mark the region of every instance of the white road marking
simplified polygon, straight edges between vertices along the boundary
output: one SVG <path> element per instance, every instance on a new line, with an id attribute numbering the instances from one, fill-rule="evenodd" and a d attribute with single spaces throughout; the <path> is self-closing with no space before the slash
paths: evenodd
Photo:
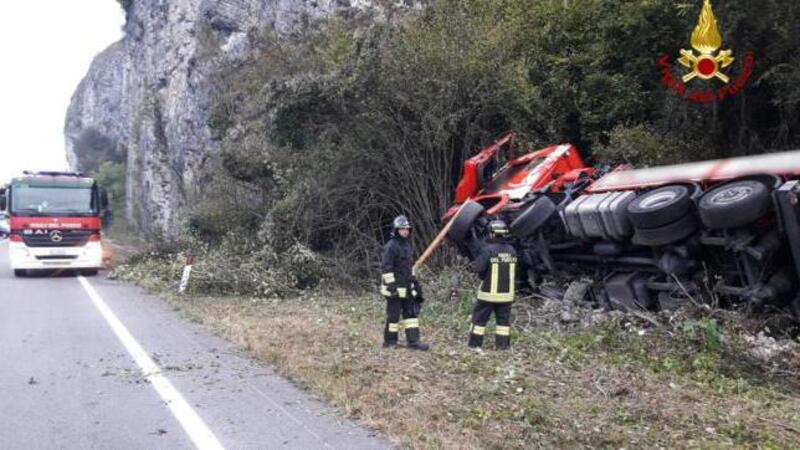
<path id="1" fill-rule="evenodd" d="M 199 416 L 186 401 L 180 393 L 162 373 L 160 367 L 155 363 L 103 300 L 86 278 L 79 276 L 79 281 L 96 307 L 142 371 L 145 377 L 151 384 L 198 449 L 220 449 L 224 448 Z"/>

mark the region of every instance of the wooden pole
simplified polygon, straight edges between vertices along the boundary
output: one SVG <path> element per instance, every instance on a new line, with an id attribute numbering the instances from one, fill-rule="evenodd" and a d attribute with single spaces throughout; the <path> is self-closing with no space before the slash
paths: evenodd
<path id="1" fill-rule="evenodd" d="M 451 218 L 445 226 L 428 246 L 421 256 L 417 260 L 412 268 L 412 274 L 416 274 L 418 268 L 422 266 L 430 257 L 436 249 L 440 246 L 453 224 L 455 219 L 464 207 L 470 200 L 467 200 L 461 205 L 457 211 Z"/>

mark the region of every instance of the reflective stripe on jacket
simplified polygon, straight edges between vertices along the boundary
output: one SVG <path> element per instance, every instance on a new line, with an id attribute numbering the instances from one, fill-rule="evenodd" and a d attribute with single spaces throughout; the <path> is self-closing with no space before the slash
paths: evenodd
<path id="1" fill-rule="evenodd" d="M 405 298 L 409 296 L 410 284 L 412 276 L 412 249 L 409 240 L 396 235 L 391 238 L 384 246 L 382 255 L 381 266 L 381 284 L 380 291 L 381 295 L 388 297 L 395 296 L 401 298 Z"/>
<path id="2" fill-rule="evenodd" d="M 512 245 L 506 243 L 490 241 L 485 247 L 477 258 L 472 263 L 473 270 L 478 273 L 482 280 L 476 296 L 479 300 L 496 303 L 514 302 L 515 294 L 515 285 L 517 261 L 517 254 Z"/>

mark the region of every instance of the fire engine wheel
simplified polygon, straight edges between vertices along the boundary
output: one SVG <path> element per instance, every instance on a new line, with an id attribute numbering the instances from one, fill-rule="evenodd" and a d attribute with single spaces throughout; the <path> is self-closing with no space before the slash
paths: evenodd
<path id="1" fill-rule="evenodd" d="M 543 196 L 539 198 L 511 223 L 510 228 L 511 233 L 516 237 L 521 239 L 529 236 L 535 232 L 551 218 L 556 213 L 557 207 L 550 198 Z"/>
<path id="2" fill-rule="evenodd" d="M 27 271 L 24 269 L 14 269 L 14 276 L 17 277 L 23 277 L 27 275 Z"/>
<path id="3" fill-rule="evenodd" d="M 482 214 L 484 210 L 483 206 L 476 202 L 468 200 L 454 217 L 452 220 L 453 222 L 448 232 L 448 237 L 453 241 L 457 243 L 463 242 L 467 237 L 472 226 L 477 218 Z"/>
<path id="4" fill-rule="evenodd" d="M 691 235 L 697 228 L 697 221 L 691 213 L 686 215 L 671 223 L 655 228 L 637 228 L 632 241 L 636 244 L 653 247 L 658 247 L 672 244 L 680 241 Z"/>
<path id="5" fill-rule="evenodd" d="M 691 192 L 688 186 L 680 185 L 669 185 L 647 192 L 634 199 L 628 206 L 628 217 L 635 228 L 648 229 L 655 229 L 675 222 L 689 213 L 692 203 Z"/>
<path id="6" fill-rule="evenodd" d="M 700 218 L 705 226 L 712 229 L 728 229 L 741 227 L 751 223 L 762 217 L 767 211 L 771 202 L 769 189 L 761 182 L 754 180 L 741 180 L 728 183 L 708 191 L 700 200 L 698 207 Z"/>
<path id="7" fill-rule="evenodd" d="M 79 271 L 79 274 L 83 276 L 95 276 L 99 273 L 98 269 L 84 269 Z"/>

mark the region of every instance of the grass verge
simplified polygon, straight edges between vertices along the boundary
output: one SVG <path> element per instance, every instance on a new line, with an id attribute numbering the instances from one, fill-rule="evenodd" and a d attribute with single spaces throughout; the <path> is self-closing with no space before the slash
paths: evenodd
<path id="1" fill-rule="evenodd" d="M 173 306 L 251 352 L 258 359 L 274 366 L 281 374 L 370 427 L 383 431 L 403 448 L 440 448 L 665 447 L 799 448 L 800 437 L 800 380 L 793 371 L 772 371 L 743 357 L 739 340 L 705 320 L 683 320 L 679 326 L 645 329 L 619 316 L 589 330 L 533 325 L 515 328 L 512 352 L 494 352 L 489 334 L 484 352 L 469 351 L 465 346 L 470 302 L 468 296 L 430 303 L 423 311 L 422 332 L 434 348 L 426 353 L 397 349 L 381 349 L 383 304 L 375 295 L 309 294 L 299 298 L 266 300 L 235 297 L 166 296 Z M 523 301 L 514 306 L 518 323 L 541 311 L 533 304 Z"/>

